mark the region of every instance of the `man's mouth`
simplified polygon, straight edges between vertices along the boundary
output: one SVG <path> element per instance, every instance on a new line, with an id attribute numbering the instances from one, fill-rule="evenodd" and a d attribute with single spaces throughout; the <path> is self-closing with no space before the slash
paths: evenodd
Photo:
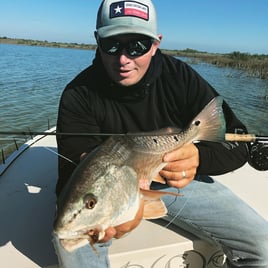
<path id="1" fill-rule="evenodd" d="M 120 76 L 124 77 L 128 77 L 130 75 L 131 71 L 132 70 L 127 70 L 123 69 L 125 70 L 120 69 L 119 72 Z"/>

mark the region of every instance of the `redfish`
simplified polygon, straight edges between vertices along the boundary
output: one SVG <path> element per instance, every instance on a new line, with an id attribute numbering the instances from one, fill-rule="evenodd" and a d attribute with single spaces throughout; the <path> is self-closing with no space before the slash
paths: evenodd
<path id="1" fill-rule="evenodd" d="M 222 109 L 222 97 L 218 96 L 213 99 L 192 121 L 187 129 L 183 131 L 173 128 L 164 129 L 150 133 L 140 133 L 136 135 L 111 136 L 93 152 L 84 159 L 75 170 L 59 198 L 57 216 L 54 227 L 54 231 L 61 241 L 62 245 L 66 250 L 71 251 L 87 243 L 93 244 L 103 238 L 107 227 L 116 226 L 134 219 L 139 207 L 141 198 L 145 200 L 144 213 L 144 218 L 148 219 L 159 218 L 166 215 L 167 210 L 160 196 L 173 193 L 149 190 L 149 186 L 153 180 L 160 181 L 159 171 L 167 164 L 162 160 L 165 154 L 186 144 L 205 140 L 217 142 L 224 141 L 225 133 L 225 121 Z M 140 188 L 140 180 L 147 185 L 144 190 Z"/>

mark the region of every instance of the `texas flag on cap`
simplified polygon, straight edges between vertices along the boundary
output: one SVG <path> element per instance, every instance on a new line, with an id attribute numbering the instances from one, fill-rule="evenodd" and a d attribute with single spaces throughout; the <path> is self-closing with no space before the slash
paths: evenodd
<path id="1" fill-rule="evenodd" d="M 110 5 L 110 18 L 122 17 L 126 16 L 130 16 L 135 17 L 146 20 L 149 20 L 149 7 L 139 2 L 133 1 L 118 1 L 120 2 L 115 2 Z"/>

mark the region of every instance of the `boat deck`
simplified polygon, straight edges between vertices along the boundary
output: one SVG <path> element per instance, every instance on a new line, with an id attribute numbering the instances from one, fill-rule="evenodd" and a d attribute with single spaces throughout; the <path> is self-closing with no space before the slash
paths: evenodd
<path id="1" fill-rule="evenodd" d="M 9 157 L 4 165 L 0 165 L 0 212 L 1 216 L 0 227 L 0 267 L 18 268 L 57 267 L 57 260 L 51 240 L 51 234 L 56 198 L 54 192 L 57 175 L 57 152 L 55 136 L 38 136 L 25 144 Z M 219 249 L 213 248 L 201 241 L 187 235 L 172 226 L 168 229 L 164 227 L 163 221 L 143 221 L 141 225 L 127 236 L 114 242 L 109 253 L 112 268 L 125 267 L 172 267 L 222 267 L 218 264 L 225 259 Z M 257 171 L 246 165 L 237 171 L 221 176 L 213 177 L 229 187 L 268 220 L 267 196 L 266 191 L 268 187 L 268 172 Z"/>

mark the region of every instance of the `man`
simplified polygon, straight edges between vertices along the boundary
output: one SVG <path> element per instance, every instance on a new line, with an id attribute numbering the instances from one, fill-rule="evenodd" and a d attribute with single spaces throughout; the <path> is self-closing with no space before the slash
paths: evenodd
<path id="1" fill-rule="evenodd" d="M 93 64 L 78 75 L 74 80 L 69 83 L 63 93 L 60 103 L 57 127 L 57 132 L 114 133 L 141 132 L 157 130 L 166 127 L 185 128 L 210 100 L 219 94 L 208 83 L 186 64 L 172 57 L 162 54 L 159 48 L 162 36 L 158 34 L 155 10 L 151 0 L 123 1 L 107 0 L 102 2 L 98 12 L 95 36 L 98 46 Z M 174 224 L 202 238 L 221 246 L 227 257 L 230 267 L 268 267 L 268 223 L 227 189 L 207 176 L 222 174 L 240 167 L 247 161 L 247 148 L 245 143 L 225 143 L 199 142 L 201 143 L 187 145 L 165 155 L 163 161 L 169 163 L 159 174 L 165 178 L 169 187 L 168 191 L 179 191 L 185 195 L 176 202 L 171 196 L 164 197 L 164 201 L 168 206 L 168 213 Z M 71 253 L 66 252 L 55 237 L 55 245 L 61 265 L 65 267 L 108 267 L 107 248 L 112 237 L 117 238 L 136 227 L 142 218 L 143 203 L 135 219 L 120 226 L 108 228 L 104 238 L 97 246 L 98 256 L 90 246 L 85 246 Z M 57 186 L 58 195 L 76 166 L 67 159 L 78 164 L 81 158 L 102 143 L 103 139 L 99 136 L 83 137 L 72 136 L 64 137 L 57 138 L 59 154 L 65 156 L 59 158 L 59 178 Z M 223 107 L 228 132 L 246 131 L 245 127 L 236 117 L 225 101 Z"/>

